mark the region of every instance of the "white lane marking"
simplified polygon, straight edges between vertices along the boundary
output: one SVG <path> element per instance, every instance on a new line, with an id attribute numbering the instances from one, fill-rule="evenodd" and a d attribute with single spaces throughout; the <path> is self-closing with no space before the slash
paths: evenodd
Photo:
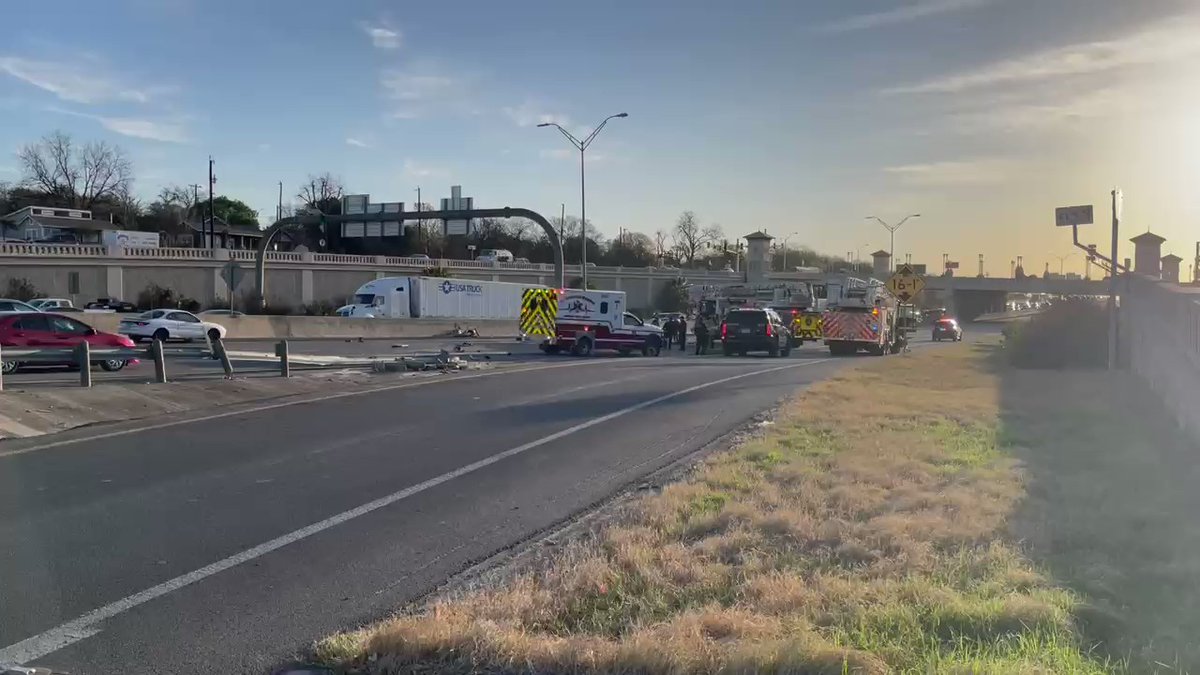
<path id="1" fill-rule="evenodd" d="M 398 384 L 310 397 L 298 400 L 273 403 L 235 410 L 228 410 L 194 418 L 168 421 L 126 429 L 54 441 L 11 450 L 0 450 L 0 459 L 47 449 L 97 440 L 122 436 L 160 429 L 293 406 L 367 394 L 404 389 L 440 383 L 458 382 L 500 375 L 605 363 L 600 360 L 582 360 L 576 362 L 498 370 L 468 375 L 425 379 Z"/>
<path id="2" fill-rule="evenodd" d="M 22 664 L 38 659 L 99 632 L 97 624 L 172 592 L 311 536 L 516 455 L 623 416 L 690 393 L 729 382 L 779 371 L 823 363 L 833 359 L 819 359 L 748 372 L 699 384 L 653 398 L 583 422 L 519 446 L 506 450 L 299 529 L 96 609 L 59 626 L 6 647 L 0 650 L 0 665 L 10 663 Z"/>

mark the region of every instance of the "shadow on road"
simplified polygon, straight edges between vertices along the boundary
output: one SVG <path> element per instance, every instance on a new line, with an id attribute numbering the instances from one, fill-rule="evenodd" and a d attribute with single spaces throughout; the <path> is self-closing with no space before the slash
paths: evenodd
<path id="1" fill-rule="evenodd" d="M 1154 394 L 1129 374 L 1090 371 L 1021 370 L 1004 365 L 996 348 L 992 348 L 991 363 L 1000 380 L 1001 439 L 1024 464 L 1028 494 L 1009 523 L 1029 557 L 1082 597 L 1075 619 L 1086 640 L 1117 660 L 1127 660 L 1134 672 L 1194 672 L 1200 669 L 1200 518 L 1200 446 L 1182 434 Z"/>

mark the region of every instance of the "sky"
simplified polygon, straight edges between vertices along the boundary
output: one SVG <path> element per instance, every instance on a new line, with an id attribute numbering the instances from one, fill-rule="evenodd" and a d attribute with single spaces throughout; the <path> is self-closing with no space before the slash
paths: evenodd
<path id="1" fill-rule="evenodd" d="M 1054 228 L 1054 207 L 1094 203 L 1097 224 L 1080 228 L 1082 241 L 1108 246 L 1111 189 L 1123 191 L 1121 256 L 1133 255 L 1128 238 L 1149 229 L 1169 239 L 1163 249 L 1192 260 L 1200 216 L 1200 3 L 1193 0 L 613 0 L 601 3 L 463 0 L 454 4 L 376 0 L 113 0 L 5 1 L 9 28 L 0 55 L 0 181 L 19 181 L 18 148 L 54 130 L 121 145 L 134 162 L 137 194 L 149 201 L 164 184 L 205 184 L 208 156 L 216 158 L 217 191 L 249 202 L 265 224 L 273 220 L 280 180 L 289 203 L 309 174 L 331 171 L 351 193 L 368 193 L 378 201 L 434 202 L 456 184 L 481 207 L 521 206 L 550 215 L 580 213 L 578 153 L 545 121 L 557 122 L 581 137 L 609 114 L 629 114 L 608 124 L 587 152 L 587 217 L 600 232 L 669 230 L 684 209 L 735 238 L 760 228 L 795 245 L 856 257 L 888 245 L 888 233 L 870 215 L 892 222 L 919 212 L 896 233 L 896 253 L 936 267 L 944 252 L 974 274 L 981 253 L 988 275 L 1006 275 L 1019 254 L 1027 272 L 1083 270 L 1083 257 L 1072 253 L 1070 229 Z"/>

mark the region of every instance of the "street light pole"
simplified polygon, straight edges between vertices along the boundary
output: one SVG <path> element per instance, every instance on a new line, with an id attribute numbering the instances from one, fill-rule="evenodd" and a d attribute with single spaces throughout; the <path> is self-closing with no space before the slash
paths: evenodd
<path id="1" fill-rule="evenodd" d="M 867 216 L 865 220 L 876 220 L 888 230 L 890 234 L 889 261 L 889 271 L 894 268 L 894 239 L 895 231 L 899 229 L 905 222 L 912 218 L 920 217 L 922 214 L 911 214 L 906 216 L 896 224 L 892 225 L 876 216 Z"/>
<path id="2" fill-rule="evenodd" d="M 585 151 L 610 119 L 628 117 L 627 113 L 622 112 L 606 118 L 593 130 L 591 134 L 581 141 L 575 137 L 557 123 L 549 122 L 538 124 L 537 127 L 556 127 L 579 151 L 580 157 L 581 224 L 581 284 L 586 291 L 587 286 L 587 236 L 585 170 Z"/>
<path id="3" fill-rule="evenodd" d="M 783 238 L 783 244 L 782 267 L 781 271 L 786 273 L 787 263 L 787 244 L 790 239 L 791 238 L 798 235 L 798 232 L 792 232 Z"/>

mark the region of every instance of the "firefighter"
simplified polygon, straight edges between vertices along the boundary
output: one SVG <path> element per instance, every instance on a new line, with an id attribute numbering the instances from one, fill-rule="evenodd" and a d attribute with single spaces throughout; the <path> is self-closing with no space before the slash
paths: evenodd
<path id="1" fill-rule="evenodd" d="M 694 337 L 696 342 L 695 351 L 696 355 L 701 355 L 706 354 L 710 345 L 709 331 L 703 315 L 698 314 L 694 324 Z"/>

